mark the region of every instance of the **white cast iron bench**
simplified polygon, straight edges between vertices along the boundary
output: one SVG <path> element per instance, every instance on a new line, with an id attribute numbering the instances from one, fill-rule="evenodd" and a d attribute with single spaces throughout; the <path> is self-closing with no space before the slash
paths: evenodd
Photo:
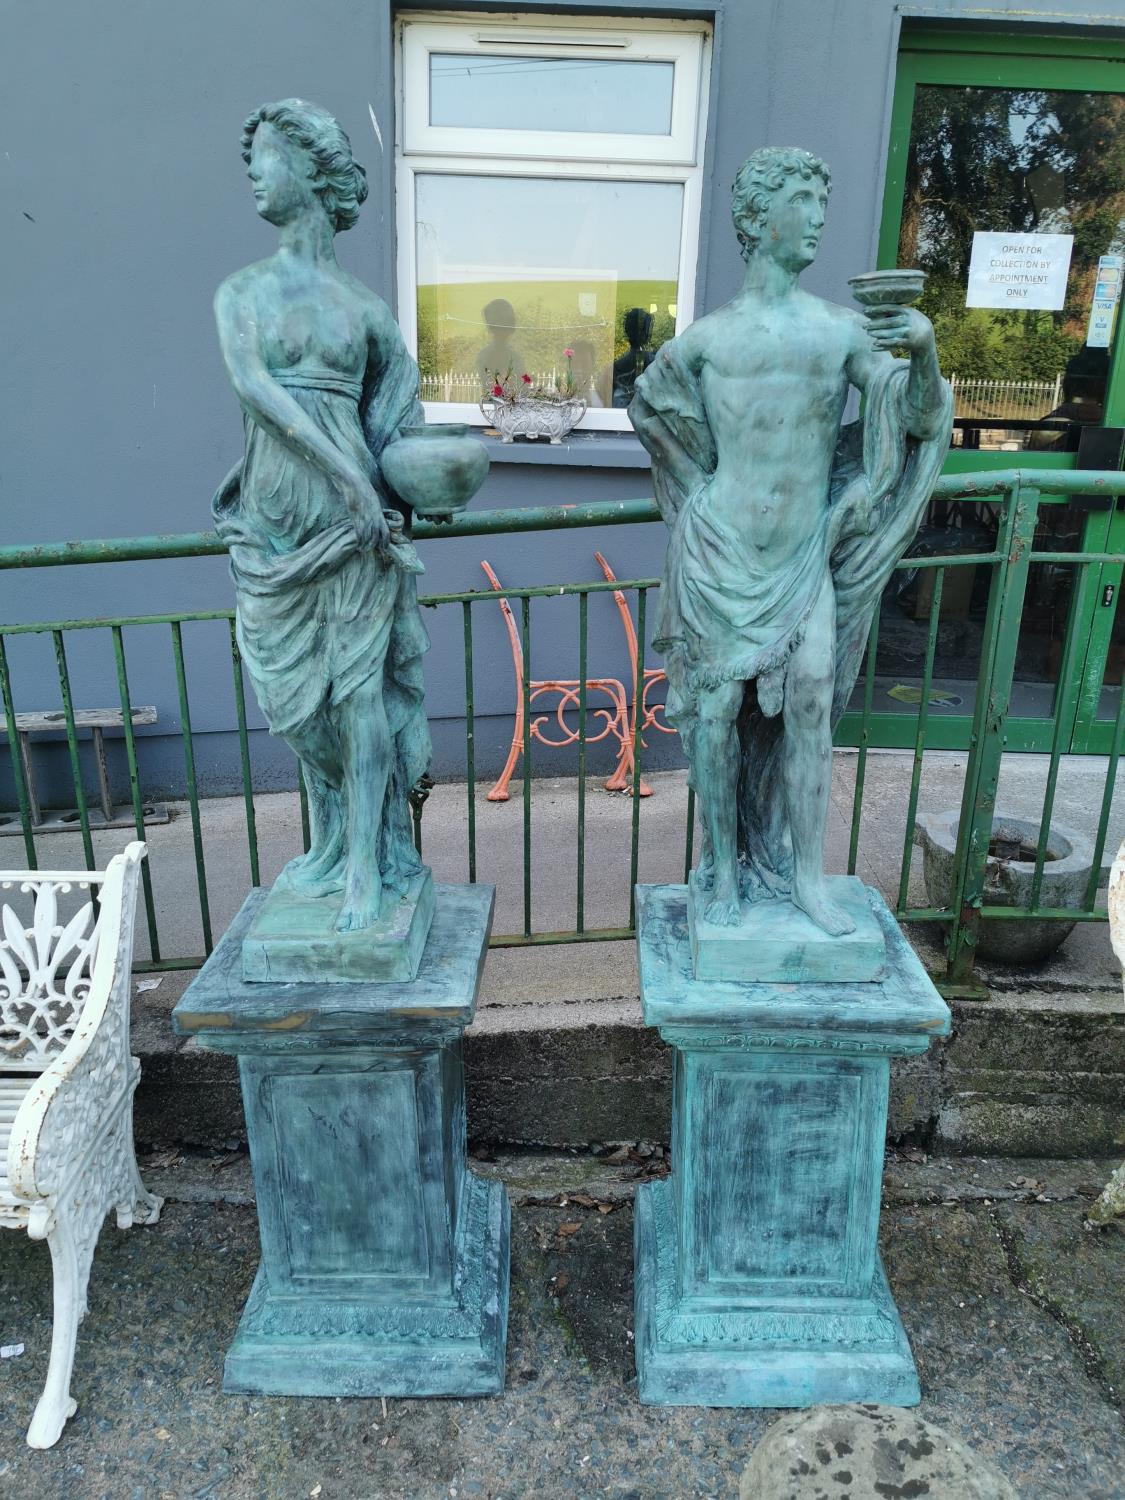
<path id="1" fill-rule="evenodd" d="M 26 1437 L 30 1447 L 47 1448 L 55 1443 L 76 1406 L 69 1393 L 78 1325 L 86 1310 L 86 1292 L 94 1250 L 106 1214 L 115 1208 L 119 1227 L 156 1221 L 162 1202 L 144 1189 L 133 1147 L 132 1102 L 141 1070 L 130 1052 L 130 985 L 137 883 L 146 845 L 134 841 L 102 871 L 0 871 L 0 1188 L 0 1226 L 26 1230 L 32 1239 L 47 1239 L 52 1255 L 54 1282 L 53 1334 L 47 1380 Z M 59 897 L 85 890 L 91 895 L 65 923 L 58 920 Z"/>

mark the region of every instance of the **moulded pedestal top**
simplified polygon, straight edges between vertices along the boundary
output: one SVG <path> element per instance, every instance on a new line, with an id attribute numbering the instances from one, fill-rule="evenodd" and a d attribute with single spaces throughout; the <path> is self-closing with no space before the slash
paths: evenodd
<path id="1" fill-rule="evenodd" d="M 495 888 L 484 884 L 436 884 L 434 916 L 418 971 L 413 981 L 330 983 L 311 981 L 276 983 L 243 980 L 242 943 L 268 893 L 264 888 L 250 893 L 235 919 L 173 1011 L 173 1024 L 179 1032 L 197 1035 L 203 1045 L 235 1051 L 234 1038 L 299 1037 L 313 1034 L 325 1040 L 325 1033 L 379 1033 L 392 1028 L 425 1031 L 465 1027 L 473 1017 L 493 915 Z"/>
<path id="2" fill-rule="evenodd" d="M 694 974 L 688 926 L 688 889 L 686 885 L 637 886 L 637 924 L 641 996 L 645 1023 L 670 1035 L 673 1028 L 697 1026 L 731 1027 L 743 1032 L 796 1033 L 814 1031 L 883 1039 L 887 1051 L 924 1051 L 931 1037 L 949 1034 L 951 1013 L 916 955 L 878 892 L 867 888 L 867 897 L 886 944 L 886 969 L 882 978 L 868 981 L 768 982 L 698 979 Z"/>

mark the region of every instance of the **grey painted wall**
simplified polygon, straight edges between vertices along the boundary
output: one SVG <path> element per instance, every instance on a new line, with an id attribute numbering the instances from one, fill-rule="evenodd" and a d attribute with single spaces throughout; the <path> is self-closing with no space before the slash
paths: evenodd
<path id="1" fill-rule="evenodd" d="M 34 7 L 7 1 L 2 89 L 4 308 L 2 510 L 5 542 L 195 530 L 208 526 L 210 492 L 241 450 L 240 418 L 217 353 L 210 303 L 221 277 L 272 249 L 272 231 L 254 217 L 238 149 L 240 121 L 261 100 L 297 93 L 336 111 L 369 171 L 373 191 L 357 228 L 339 240 L 340 260 L 394 303 L 392 22 L 388 0 L 198 0 L 189 7 L 158 0 L 60 0 Z M 741 266 L 727 216 L 727 187 L 746 152 L 763 143 L 798 143 L 827 157 L 836 179 L 821 258 L 806 276 L 810 290 L 847 301 L 846 277 L 873 264 L 898 31 L 904 13 L 961 24 L 1006 17 L 1013 26 L 1125 22 L 1121 0 L 1090 17 L 1078 0 L 1057 0 L 1038 10 L 1012 2 L 984 11 L 950 3 L 897 7 L 892 0 L 731 0 L 709 7 L 664 3 L 539 5 L 527 0 L 522 9 L 713 15 L 717 28 L 707 162 L 712 190 L 705 205 L 698 285 L 700 308 L 716 307 L 736 290 Z M 221 559 L 0 573 L 0 618 L 7 621 L 224 606 L 232 596 Z M 487 555 L 507 582 L 528 584 L 596 576 L 591 553 L 601 546 L 622 576 L 658 573 L 663 537 L 654 525 L 569 536 L 554 534 L 425 544 L 429 591 L 480 586 L 479 558 Z M 477 504 L 487 507 L 632 497 L 650 493 L 646 468 L 620 439 L 603 445 L 615 466 L 602 467 L 595 437 L 548 461 L 497 463 Z M 225 790 L 233 776 L 230 671 L 220 626 L 189 627 L 193 724 L 204 785 Z M 438 771 L 456 775 L 462 751 L 455 723 L 464 698 L 460 622 L 449 609 L 434 617 L 428 700 L 437 723 Z M 477 745 L 482 771 L 502 755 L 513 683 L 498 609 L 478 616 L 478 710 L 485 719 Z M 167 631 L 152 629 L 129 638 L 132 698 L 161 710 L 157 736 L 180 725 Z M 12 641 L 18 708 L 57 707 L 58 691 L 48 642 Z M 576 670 L 566 604 L 536 606 L 534 676 L 560 676 Z M 108 638 L 100 634 L 70 647 L 76 699 L 87 705 L 117 701 Z M 591 610 L 591 670 L 626 675 L 623 639 L 607 599 Z M 150 747 L 146 760 L 154 791 L 175 788 L 182 759 L 174 744 Z M 283 781 L 290 775 L 288 754 L 262 743 L 253 752 L 263 781 Z M 380 151 L 368 112 L 377 115 L 388 150 Z M 544 769 L 573 769 L 569 761 L 544 758 Z"/>

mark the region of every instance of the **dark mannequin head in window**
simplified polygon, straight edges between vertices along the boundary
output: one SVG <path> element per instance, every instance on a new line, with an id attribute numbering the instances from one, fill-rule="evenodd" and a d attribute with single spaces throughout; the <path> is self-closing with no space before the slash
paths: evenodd
<path id="1" fill-rule="evenodd" d="M 489 342 L 477 355 L 475 363 L 482 380 L 490 382 L 497 377 L 502 380 L 510 373 L 518 378 L 525 372 L 523 357 L 512 342 L 517 322 L 515 309 L 508 299 L 496 298 L 487 303 L 482 311 L 482 317 L 489 336 Z"/>
<path id="2" fill-rule="evenodd" d="M 626 312 L 623 321 L 623 331 L 632 351 L 646 348 L 651 338 L 654 319 L 652 314 L 640 308 L 633 308 Z"/>
<path id="3" fill-rule="evenodd" d="M 615 361 L 613 367 L 612 406 L 619 408 L 628 407 L 633 397 L 637 377 L 651 364 L 655 352 L 649 347 L 654 323 L 653 313 L 635 306 L 624 313 L 622 328 L 630 349 Z"/>
<path id="4" fill-rule="evenodd" d="M 1051 420 L 1054 425 L 1062 421 L 1078 424 L 1096 424 L 1102 421 L 1109 363 L 1107 350 L 1083 346 L 1068 361 L 1062 376 L 1061 388 L 1062 402 L 1044 414 L 1043 420 Z M 1075 429 L 1061 429 L 1053 425 L 1027 434 L 1026 446 L 1037 451 L 1073 451 L 1078 444 Z"/>

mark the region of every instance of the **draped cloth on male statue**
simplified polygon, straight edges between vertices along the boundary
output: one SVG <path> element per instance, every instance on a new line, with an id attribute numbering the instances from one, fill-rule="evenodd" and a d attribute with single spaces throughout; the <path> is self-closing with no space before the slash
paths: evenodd
<path id="1" fill-rule="evenodd" d="M 430 765 L 431 742 L 423 704 L 422 658 L 429 645 L 417 602 L 416 574 L 423 570 L 409 541 L 394 540 L 388 557 L 360 549 L 342 497 L 327 475 L 246 416 L 244 457 L 219 487 L 211 506 L 217 532 L 228 545 L 237 598 L 237 638 L 254 690 L 272 733 L 287 739 L 301 755 L 301 739 L 319 716 L 332 723 L 336 709 L 379 673 L 395 755 L 386 800 L 396 830 L 405 817 L 405 795 Z M 402 427 L 423 422 L 415 364 L 403 351 L 391 356 L 375 381 L 362 385 L 334 371 L 302 369 L 272 373 L 321 431 L 368 475 L 377 494 L 387 496 L 378 461 L 382 448 Z"/>
<path id="2" fill-rule="evenodd" d="M 652 643 L 664 657 L 668 683 L 666 715 L 679 731 L 693 773 L 699 692 L 727 681 L 756 682 L 756 691 L 746 693 L 738 724 L 741 752 L 738 793 L 739 855 L 744 895 L 750 899 L 789 891 L 791 853 L 781 776 L 782 708 L 786 664 L 800 640 L 829 568 L 836 596 L 835 667 L 832 724 L 840 718 L 856 680 L 874 611 L 895 564 L 915 534 L 948 448 L 953 398 L 946 386 L 941 410 L 920 416 L 907 401 L 908 361 L 887 359 L 868 386 L 863 420 L 842 427 L 832 465 L 828 499 L 821 522 L 782 567 L 764 570 L 748 544 L 713 516 L 708 505 L 708 488 L 718 459 L 699 380 L 688 368 L 675 341 L 669 342 L 639 380 L 629 412 L 636 433 L 653 458 L 654 495 L 670 533 Z M 856 514 L 870 517 L 868 530 L 849 535 L 849 518 Z"/>

